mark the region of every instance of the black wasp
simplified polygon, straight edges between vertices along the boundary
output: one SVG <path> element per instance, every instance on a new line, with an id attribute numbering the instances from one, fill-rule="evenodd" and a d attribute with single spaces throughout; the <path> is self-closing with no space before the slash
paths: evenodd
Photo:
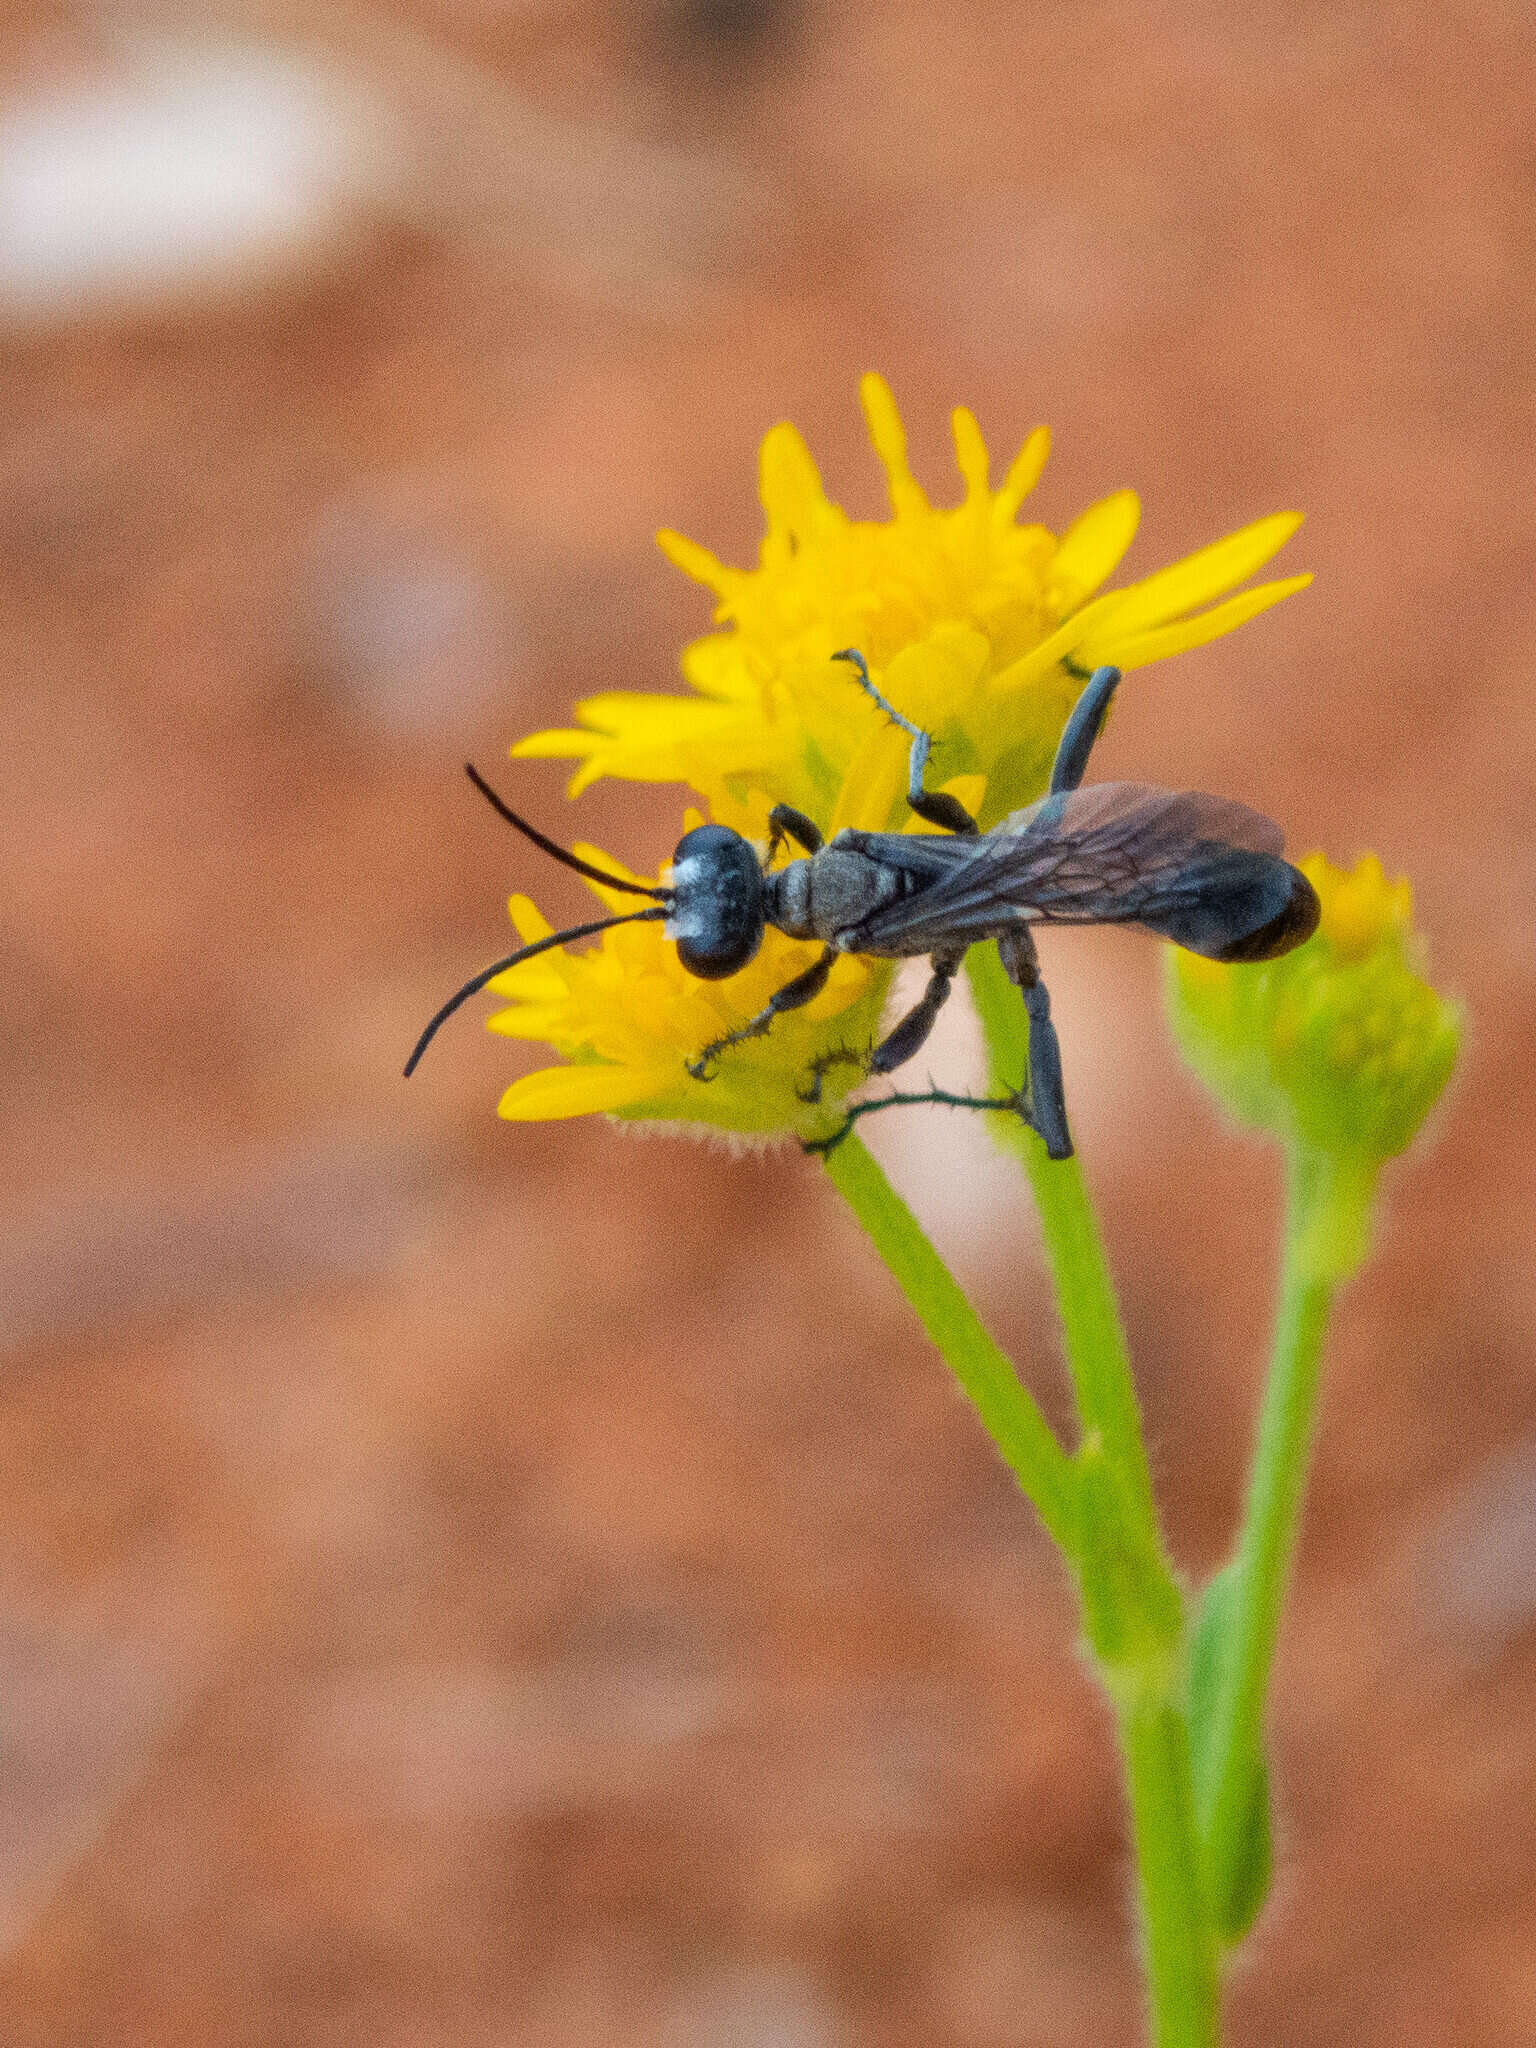
<path id="1" fill-rule="evenodd" d="M 844 1050 L 822 1057 L 808 1075 L 803 1098 L 817 1100 L 825 1068 L 854 1058 L 869 1074 L 891 1074 L 921 1050 L 970 944 L 993 939 L 1028 1017 L 1028 1085 L 1016 1098 L 977 1106 L 1015 1108 L 1039 1133 L 1052 1159 L 1071 1156 L 1059 1047 L 1031 929 L 1033 924 L 1131 924 L 1223 963 L 1269 959 L 1300 945 L 1317 927 L 1320 905 L 1308 878 L 1282 858 L 1283 834 L 1271 821 L 1237 803 L 1199 792 L 1173 792 L 1127 782 L 1079 786 L 1121 673 L 1107 665 L 1092 673 L 1063 730 L 1047 795 L 984 832 L 955 797 L 923 788 L 931 737 L 899 714 L 875 688 L 861 654 L 849 648 L 833 658 L 850 663 L 865 694 L 911 738 L 907 803 L 938 832 L 919 835 L 842 830 L 827 844 L 813 821 L 785 804 L 773 808 L 766 856 L 733 829 L 713 823 L 688 831 L 675 849 L 669 886 L 648 887 L 607 874 L 561 848 L 510 810 L 471 767 L 468 774 L 504 818 L 565 866 L 608 886 L 656 899 L 652 908 L 583 924 L 526 946 L 477 975 L 444 1004 L 423 1032 L 404 1070 L 409 1075 L 445 1018 L 501 971 L 548 949 L 629 921 L 663 920 L 685 970 L 704 979 L 725 979 L 751 962 L 769 925 L 789 936 L 823 943 L 819 959 L 779 990 L 761 1012 L 687 1061 L 694 1080 L 708 1082 L 731 1047 L 768 1031 L 775 1017 L 816 998 L 841 952 L 896 959 L 928 955 L 931 975 L 921 998 L 864 1059 Z M 776 869 L 773 859 L 787 839 L 804 855 Z M 935 1091 L 901 1100 L 970 1102 Z"/>

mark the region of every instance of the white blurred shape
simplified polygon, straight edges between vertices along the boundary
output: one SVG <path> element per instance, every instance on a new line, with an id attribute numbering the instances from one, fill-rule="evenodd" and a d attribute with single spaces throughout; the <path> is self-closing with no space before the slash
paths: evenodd
<path id="1" fill-rule="evenodd" d="M 133 1633 L 116 1633 L 97 1618 L 37 1614 L 7 1597 L 0 1603 L 0 1836 L 0 1955 L 24 1938 L 68 1874 L 98 1840 L 148 1768 L 157 1744 L 196 1691 L 207 1659 L 194 1618 L 179 1610 L 172 1595 L 126 1586 L 118 1590 L 123 1612 L 149 1602 L 145 1626 Z"/>
<path id="2" fill-rule="evenodd" d="M 971 1111 L 933 1106 L 897 1109 L 866 1119 L 858 1130 L 941 1253 L 964 1278 L 975 1279 L 1014 1238 L 1021 1204 L 1027 1202 L 1017 1164 L 996 1147 L 983 1117 Z M 980 1030 L 964 979 L 958 979 L 925 1047 L 910 1066 L 867 1092 L 922 1092 L 931 1078 L 950 1093 L 982 1092 L 985 1069 Z M 886 1028 L 921 995 L 928 973 L 927 961 L 904 965 L 885 1013 Z"/>
<path id="3" fill-rule="evenodd" d="M 364 503 L 337 507 L 318 527 L 311 545 L 300 625 L 309 658 L 350 705 L 386 737 L 404 741 L 473 735 L 483 719 L 525 679 L 528 665 L 525 635 L 506 589 L 496 588 L 449 530 L 436 531 L 430 515 L 399 519 Z"/>
<path id="4" fill-rule="evenodd" d="M 1160 1067 L 1156 950 L 1137 934 L 1051 931 L 1041 947 L 1063 1059 L 1066 1101 L 1074 1144 L 1089 1158 L 1096 1179 L 1123 1170 L 1158 1140 L 1159 1087 L 1166 1085 L 1167 1065 Z M 1002 1253 L 1016 1247 L 1019 1219 L 1034 1213 L 1018 1164 L 994 1144 L 985 1118 L 966 1110 L 926 1106 L 891 1111 L 861 1122 L 859 1131 L 938 1248 L 962 1279 L 974 1283 Z M 893 1090 L 918 1093 L 933 1079 L 950 1093 L 987 1092 L 981 1034 L 964 977 L 960 977 L 922 1053 L 889 1080 Z M 905 964 L 884 1012 L 887 1029 L 923 991 L 926 962 Z M 1018 999 L 1020 1079 L 1028 1053 L 1022 1002 Z"/>
<path id="5" fill-rule="evenodd" d="M 1511 1648 L 1536 1625 L 1536 1440 L 1527 1439 L 1495 1454 L 1459 1488 L 1411 1547 L 1410 1567 L 1420 1612 L 1434 1634 L 1452 1645 L 1470 1662 L 1491 1662 Z"/>
<path id="6" fill-rule="evenodd" d="M 1043 2048 L 1049 2043 L 1122 2037 L 1124 1974 L 1114 1956 L 1105 1956 L 1102 1937 L 1092 1919 L 1063 1901 L 994 1895 L 959 1902 L 940 1920 L 935 1931 L 931 1961 L 934 1997 L 946 2040 L 971 2048 Z"/>
<path id="7" fill-rule="evenodd" d="M 665 2048 L 837 2048 L 846 2036 L 818 1986 L 803 1971 L 787 1966 L 743 1963 L 723 1968 L 675 1995 L 660 2029 Z"/>
<path id="8" fill-rule="evenodd" d="M 344 77 L 315 61 L 250 45 L 138 45 L 116 77 L 49 85 L 0 109 L 0 317 L 16 325 L 52 323 L 94 313 L 229 293 L 312 267 L 386 184 L 380 121 L 364 95 Z"/>
<path id="9" fill-rule="evenodd" d="M 728 1687 L 706 1667 L 674 1664 L 664 1650 L 658 1657 L 575 1657 L 528 1669 L 401 1662 L 337 1673 L 317 1690 L 299 1736 L 300 1762 L 323 1777 L 334 1796 L 349 1797 L 365 1810 L 448 1825 L 621 1800 L 664 1786 L 687 1771 L 696 1744 L 738 1708 Z"/>

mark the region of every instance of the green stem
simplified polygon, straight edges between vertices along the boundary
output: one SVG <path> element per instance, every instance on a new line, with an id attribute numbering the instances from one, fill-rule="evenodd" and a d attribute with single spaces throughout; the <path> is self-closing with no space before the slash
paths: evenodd
<path id="1" fill-rule="evenodd" d="M 1055 1287 L 1065 1349 L 1085 1436 L 1096 1434 L 1133 1501 L 1147 1532 L 1156 1532 L 1157 1518 L 1129 1358 L 1101 1239 L 1078 1159 L 1050 1161 L 1040 1140 L 1015 1117 L 993 1118 L 995 1133 L 1019 1156 L 1031 1183 Z M 1017 1086 L 1027 1069 L 1027 1027 L 1019 994 L 1004 972 L 995 945 L 972 947 L 966 964 L 986 1048 L 993 1087 L 1002 1092 Z"/>
<path id="2" fill-rule="evenodd" d="M 1285 1249 L 1270 1369 L 1261 1407 L 1245 1514 L 1232 1571 L 1232 1607 L 1221 1647 L 1220 1675 L 1201 1777 L 1201 1814 L 1208 1864 L 1218 1883 L 1241 1863 L 1253 1817 L 1254 1785 L 1262 1764 L 1265 1707 L 1297 1534 L 1313 1431 L 1325 1331 L 1337 1284 L 1364 1253 L 1375 1172 L 1298 1150 L 1289 1160 Z"/>
<path id="3" fill-rule="evenodd" d="M 1096 1219 L 1078 1160 L 1051 1161 L 1039 1139 L 1016 1118 L 996 1117 L 993 1129 L 1021 1160 L 1034 1192 L 1084 1437 L 1079 1462 L 1087 1482 L 1097 1454 L 1118 1482 L 1112 1496 L 1095 1491 L 1083 1548 L 1082 1583 L 1090 1638 L 1100 1652 L 1100 1673 L 1116 1705 L 1127 1783 L 1145 1950 L 1152 2037 L 1158 2048 L 1215 2048 L 1218 2020 L 1217 1947 L 1205 1889 L 1192 1779 L 1189 1726 L 1182 1685 L 1183 1600 L 1162 1543 L 1129 1356 Z M 1017 1087 L 1027 1069 L 1027 1027 L 1018 992 L 1008 980 L 994 946 L 973 947 L 966 961 L 995 1091 Z"/>
<path id="4" fill-rule="evenodd" d="M 1058 1546 L 1072 1560 L 1078 1552 L 1077 1476 L 1036 1403 L 873 1158 L 854 1135 L 849 1135 L 824 1160 L 826 1172 L 864 1227 L 927 1332 L 972 1401 L 983 1424 Z"/>
<path id="5" fill-rule="evenodd" d="M 873 1161 L 851 1136 L 829 1155 L 827 1171 L 867 1230 L 1052 1533 L 1078 1572 L 1089 1636 L 1116 1709 L 1124 1754 L 1145 1946 L 1152 2035 L 1157 2048 L 1215 2048 L 1217 2020 L 1217 1947 L 1207 1904 L 1194 1802 L 1181 1647 L 1184 1605 L 1160 1541 L 1129 1361 L 1096 1222 L 1077 1162 L 1049 1162 L 1037 1140 L 1014 1119 L 996 1120 L 1021 1153 L 1036 1195 L 1082 1422 L 1083 1448 L 1075 1459 L 1064 1455 L 1036 1406 Z M 1023 1033 L 1017 993 L 999 972 L 988 989 L 983 966 L 978 997 L 995 1069 L 1005 1088 L 1017 1079 Z"/>
<path id="6" fill-rule="evenodd" d="M 1119 1722 L 1137 1865 L 1139 1902 L 1144 1933 L 1152 2041 L 1156 2048 L 1216 2048 L 1218 2014 L 1217 1950 L 1206 1907 L 1192 1784 L 1188 1727 L 1184 1713 L 1159 1689 L 1151 1686 L 1119 1708 Z"/>

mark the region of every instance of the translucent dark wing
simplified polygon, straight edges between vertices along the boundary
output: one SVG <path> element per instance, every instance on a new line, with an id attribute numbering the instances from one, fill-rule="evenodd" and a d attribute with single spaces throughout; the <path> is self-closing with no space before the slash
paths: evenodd
<path id="1" fill-rule="evenodd" d="M 1236 801 L 1199 791 L 1172 791 L 1128 782 L 1104 782 L 1045 798 L 1003 820 L 989 839 L 1017 836 L 1090 837 L 1108 844 L 1120 826 L 1146 855 L 1160 836 L 1171 844 L 1179 840 L 1216 841 L 1250 851 L 1275 854 L 1283 852 L 1284 833 L 1271 819 Z"/>
<path id="2" fill-rule="evenodd" d="M 1284 836 L 1271 821 L 1235 802 L 1197 792 L 1171 792 L 1134 784 L 1106 783 L 1051 796 L 1013 815 L 978 840 L 869 835 L 867 849 L 908 867 L 920 884 L 914 893 L 878 912 L 858 927 L 857 943 L 872 951 L 914 953 L 994 935 L 1015 920 L 1064 923 L 1137 923 L 1203 953 L 1223 954 L 1247 932 L 1257 931 L 1285 909 L 1296 874 L 1279 856 Z"/>

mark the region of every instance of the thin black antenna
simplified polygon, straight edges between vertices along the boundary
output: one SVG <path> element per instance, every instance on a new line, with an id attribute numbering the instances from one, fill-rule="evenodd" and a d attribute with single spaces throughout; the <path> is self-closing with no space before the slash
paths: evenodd
<path id="1" fill-rule="evenodd" d="M 464 1002 L 502 972 L 534 956 L 573 940 L 593 935 L 618 925 L 639 921 L 652 921 L 664 918 L 670 913 L 664 905 L 654 908 L 607 918 L 564 930 L 525 946 L 480 972 L 456 992 L 436 1013 L 422 1032 L 404 1068 L 404 1077 L 409 1078 L 440 1027 Z"/>
<path id="2" fill-rule="evenodd" d="M 466 772 L 474 785 L 502 818 L 554 859 L 588 879 L 621 891 L 648 896 L 660 902 L 671 902 L 673 892 L 652 886 L 640 885 L 607 873 L 586 862 L 560 846 L 512 810 L 481 776 L 472 764 L 466 763 Z"/>

